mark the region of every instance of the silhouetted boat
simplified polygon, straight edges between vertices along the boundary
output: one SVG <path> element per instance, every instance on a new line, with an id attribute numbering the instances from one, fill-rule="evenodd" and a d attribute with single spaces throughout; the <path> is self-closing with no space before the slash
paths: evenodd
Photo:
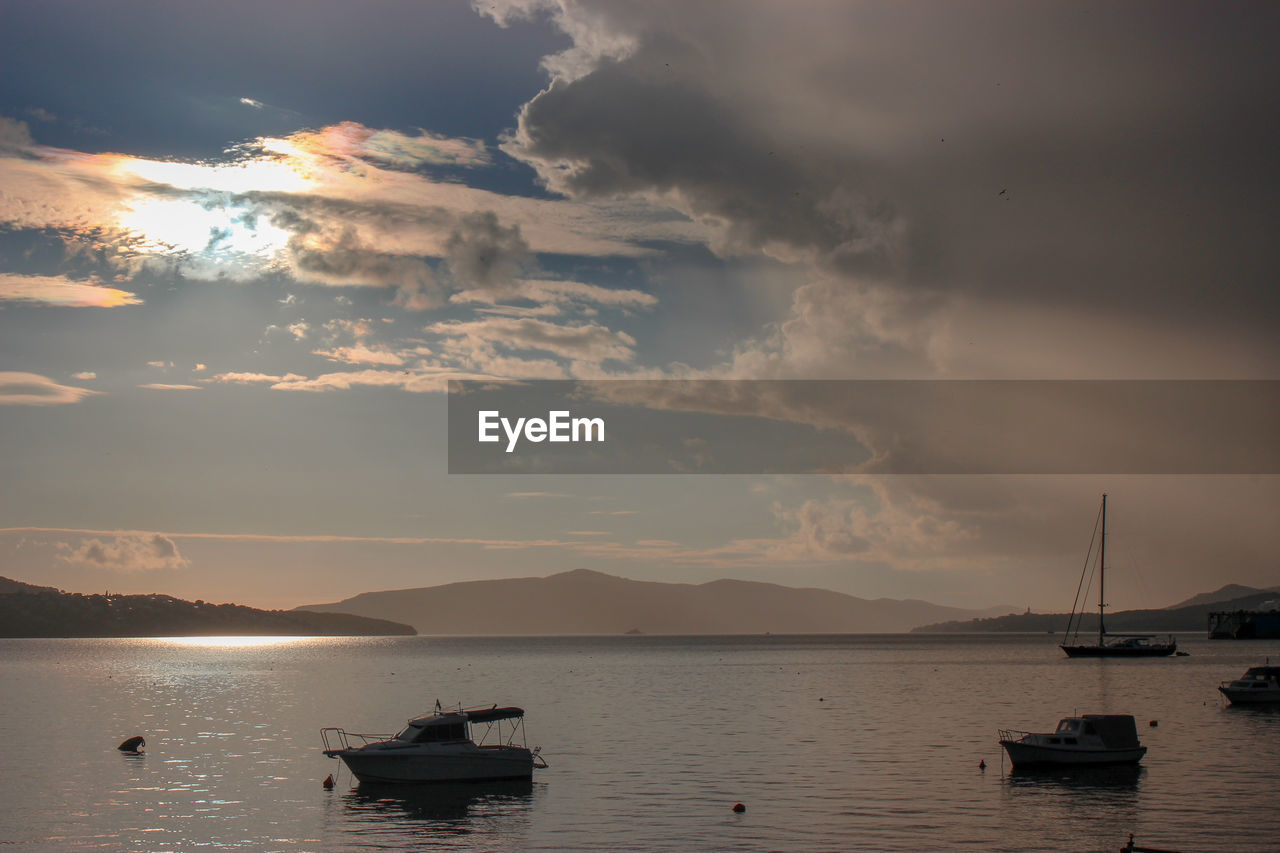
<path id="1" fill-rule="evenodd" d="M 1280 703 L 1280 666 L 1263 665 L 1249 668 L 1241 678 L 1228 682 L 1223 682 L 1217 689 L 1234 704 L 1261 704 Z"/>
<path id="2" fill-rule="evenodd" d="M 1139 743 L 1134 717 L 1130 715 L 1085 715 L 1062 719 L 1053 733 L 1032 733 L 1014 730 L 999 730 L 999 741 L 1008 753 L 1011 762 L 1015 768 L 1137 764 L 1148 750 Z"/>
<path id="3" fill-rule="evenodd" d="M 513 707 L 442 711 L 438 702 L 435 713 L 410 720 L 406 728 L 394 736 L 350 733 L 340 728 L 321 729 L 324 756 L 341 759 L 362 783 L 403 783 L 485 781 L 531 779 L 534 766 L 545 767 L 547 763 L 524 743 L 523 709 Z M 475 724 L 487 726 L 478 744 L 471 738 Z M 484 742 L 492 736 L 494 743 Z"/>
<path id="4" fill-rule="evenodd" d="M 1079 643 L 1079 621 L 1083 616 L 1083 607 L 1078 615 L 1075 608 L 1079 601 L 1079 590 L 1065 634 L 1071 636 L 1074 642 L 1064 642 L 1059 647 L 1070 657 L 1159 657 L 1173 655 L 1177 650 L 1176 642 L 1171 635 L 1166 641 L 1157 641 L 1152 634 L 1108 634 L 1105 628 L 1105 569 L 1106 519 L 1106 496 L 1104 492 L 1101 505 L 1098 567 L 1099 581 L 1099 623 L 1097 643 Z M 1086 557 L 1085 574 L 1088 569 L 1089 561 Z M 1073 622 L 1075 626 L 1075 633 L 1071 634 Z M 1082 573 L 1081 588 L 1084 582 L 1084 573 Z M 1088 555 L 1092 554 L 1092 540 Z"/>

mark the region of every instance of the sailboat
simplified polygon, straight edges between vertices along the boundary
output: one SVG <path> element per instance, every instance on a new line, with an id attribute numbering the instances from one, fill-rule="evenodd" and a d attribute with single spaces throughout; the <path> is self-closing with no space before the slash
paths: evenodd
<path id="1" fill-rule="evenodd" d="M 1075 611 L 1075 604 L 1065 634 L 1072 638 L 1059 647 L 1070 657 L 1157 657 L 1173 655 L 1177 650 L 1177 644 L 1171 635 L 1163 643 L 1150 634 L 1108 634 L 1105 627 L 1105 586 L 1106 502 L 1107 496 L 1104 492 L 1102 496 L 1098 562 L 1099 582 L 1099 629 L 1096 643 L 1079 641 L 1080 620 L 1083 616 L 1083 607 L 1079 615 Z M 1072 623 L 1076 625 L 1072 635 Z M 1087 573 L 1088 560 L 1084 569 Z M 1084 580 L 1082 573 L 1081 585 Z"/>

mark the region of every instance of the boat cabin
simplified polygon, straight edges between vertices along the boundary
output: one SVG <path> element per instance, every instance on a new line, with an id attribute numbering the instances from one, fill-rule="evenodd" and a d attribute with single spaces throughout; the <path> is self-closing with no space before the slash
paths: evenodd
<path id="1" fill-rule="evenodd" d="M 1280 680 L 1280 666 L 1258 666 L 1249 668 L 1240 680 L 1245 681 L 1254 681 L 1265 682 L 1271 680 Z"/>
<path id="2" fill-rule="evenodd" d="M 456 714 L 435 715 L 410 721 L 406 728 L 396 735 L 394 739 L 413 743 L 440 743 L 470 741 L 470 736 L 466 718 Z"/>
<path id="3" fill-rule="evenodd" d="M 1139 742 L 1135 719 L 1130 715 L 1085 715 L 1081 717 L 1066 718 L 1061 720 L 1055 733 L 1064 736 L 1064 743 L 1070 743 L 1066 736 L 1079 736 L 1100 739 L 1107 749 L 1125 749 L 1139 747 Z"/>
<path id="4" fill-rule="evenodd" d="M 395 735 L 394 740 L 418 744 L 471 742 L 473 724 L 486 724 L 480 746 L 492 734 L 496 733 L 498 742 L 510 744 L 518 731 L 522 731 L 523 709 L 514 707 L 494 707 L 489 708 L 440 712 L 409 720 L 405 729 Z M 510 736 L 504 737 L 502 721 L 512 721 L 509 727 Z"/>

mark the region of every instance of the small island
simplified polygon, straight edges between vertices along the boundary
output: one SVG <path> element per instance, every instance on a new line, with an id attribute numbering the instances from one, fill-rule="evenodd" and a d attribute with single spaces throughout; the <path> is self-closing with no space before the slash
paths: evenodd
<path id="1" fill-rule="evenodd" d="M 0 638 L 212 636 L 254 635 L 275 636 L 351 636 L 416 635 L 413 627 L 388 620 L 338 613 L 297 611 L 261 610 L 237 604 L 214 604 L 202 601 L 188 601 L 161 594 L 80 594 L 0 578 Z"/>

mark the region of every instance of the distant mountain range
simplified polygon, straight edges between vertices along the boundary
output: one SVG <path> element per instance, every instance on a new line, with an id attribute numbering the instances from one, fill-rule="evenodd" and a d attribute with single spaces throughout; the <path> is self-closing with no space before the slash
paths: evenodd
<path id="1" fill-rule="evenodd" d="M 1257 610 L 1274 604 L 1280 597 L 1280 587 L 1258 588 L 1229 584 L 1212 593 L 1204 593 L 1163 609 L 1108 612 L 1106 618 L 1108 633 L 1207 631 L 1209 612 L 1218 611 Z M 1070 613 L 1021 613 L 988 618 L 949 621 L 921 626 L 913 630 L 922 633 L 1062 632 L 1066 629 Z M 1098 629 L 1098 615 L 1096 609 L 1080 618 L 1080 634 L 1096 633 Z"/>
<path id="2" fill-rule="evenodd" d="M 693 634 L 968 632 L 1061 632 L 1066 626 L 1068 614 L 1014 613 L 1009 605 L 973 611 L 916 600 L 864 599 L 833 591 L 737 580 L 719 580 L 698 585 L 637 581 L 581 569 L 548 576 L 464 582 L 431 587 L 363 593 L 336 603 L 304 605 L 289 611 L 264 611 L 240 605 L 185 601 L 165 595 L 80 595 L 0 577 L 0 637 L 106 637 L 236 635 L 410 635 L 415 633 L 452 635 Z M 1262 589 L 1231 584 L 1160 610 L 1120 611 L 1106 615 L 1109 631 L 1204 631 L 1210 610 L 1255 610 L 1280 598 L 1280 587 Z M 1097 631 L 1097 612 L 1085 615 L 1080 632 Z"/>
<path id="3" fill-rule="evenodd" d="M 349 613 L 408 623 L 423 634 L 482 635 L 623 634 L 897 633 L 934 620 L 970 618 L 1010 612 L 1009 606 L 975 610 L 947 607 L 916 600 L 864 599 L 832 591 L 737 580 L 719 580 L 699 585 L 638 581 L 581 569 L 548 576 L 464 582 L 431 587 L 363 593 L 339 602 L 301 606 L 299 610 Z"/>
<path id="4" fill-rule="evenodd" d="M 0 637 L 116 637 L 270 635 L 342 636 L 347 635 L 410 635 L 416 633 L 409 625 L 347 614 L 291 611 L 265 611 L 234 604 L 214 604 L 186 601 L 165 595 L 80 595 L 0 577 Z"/>

